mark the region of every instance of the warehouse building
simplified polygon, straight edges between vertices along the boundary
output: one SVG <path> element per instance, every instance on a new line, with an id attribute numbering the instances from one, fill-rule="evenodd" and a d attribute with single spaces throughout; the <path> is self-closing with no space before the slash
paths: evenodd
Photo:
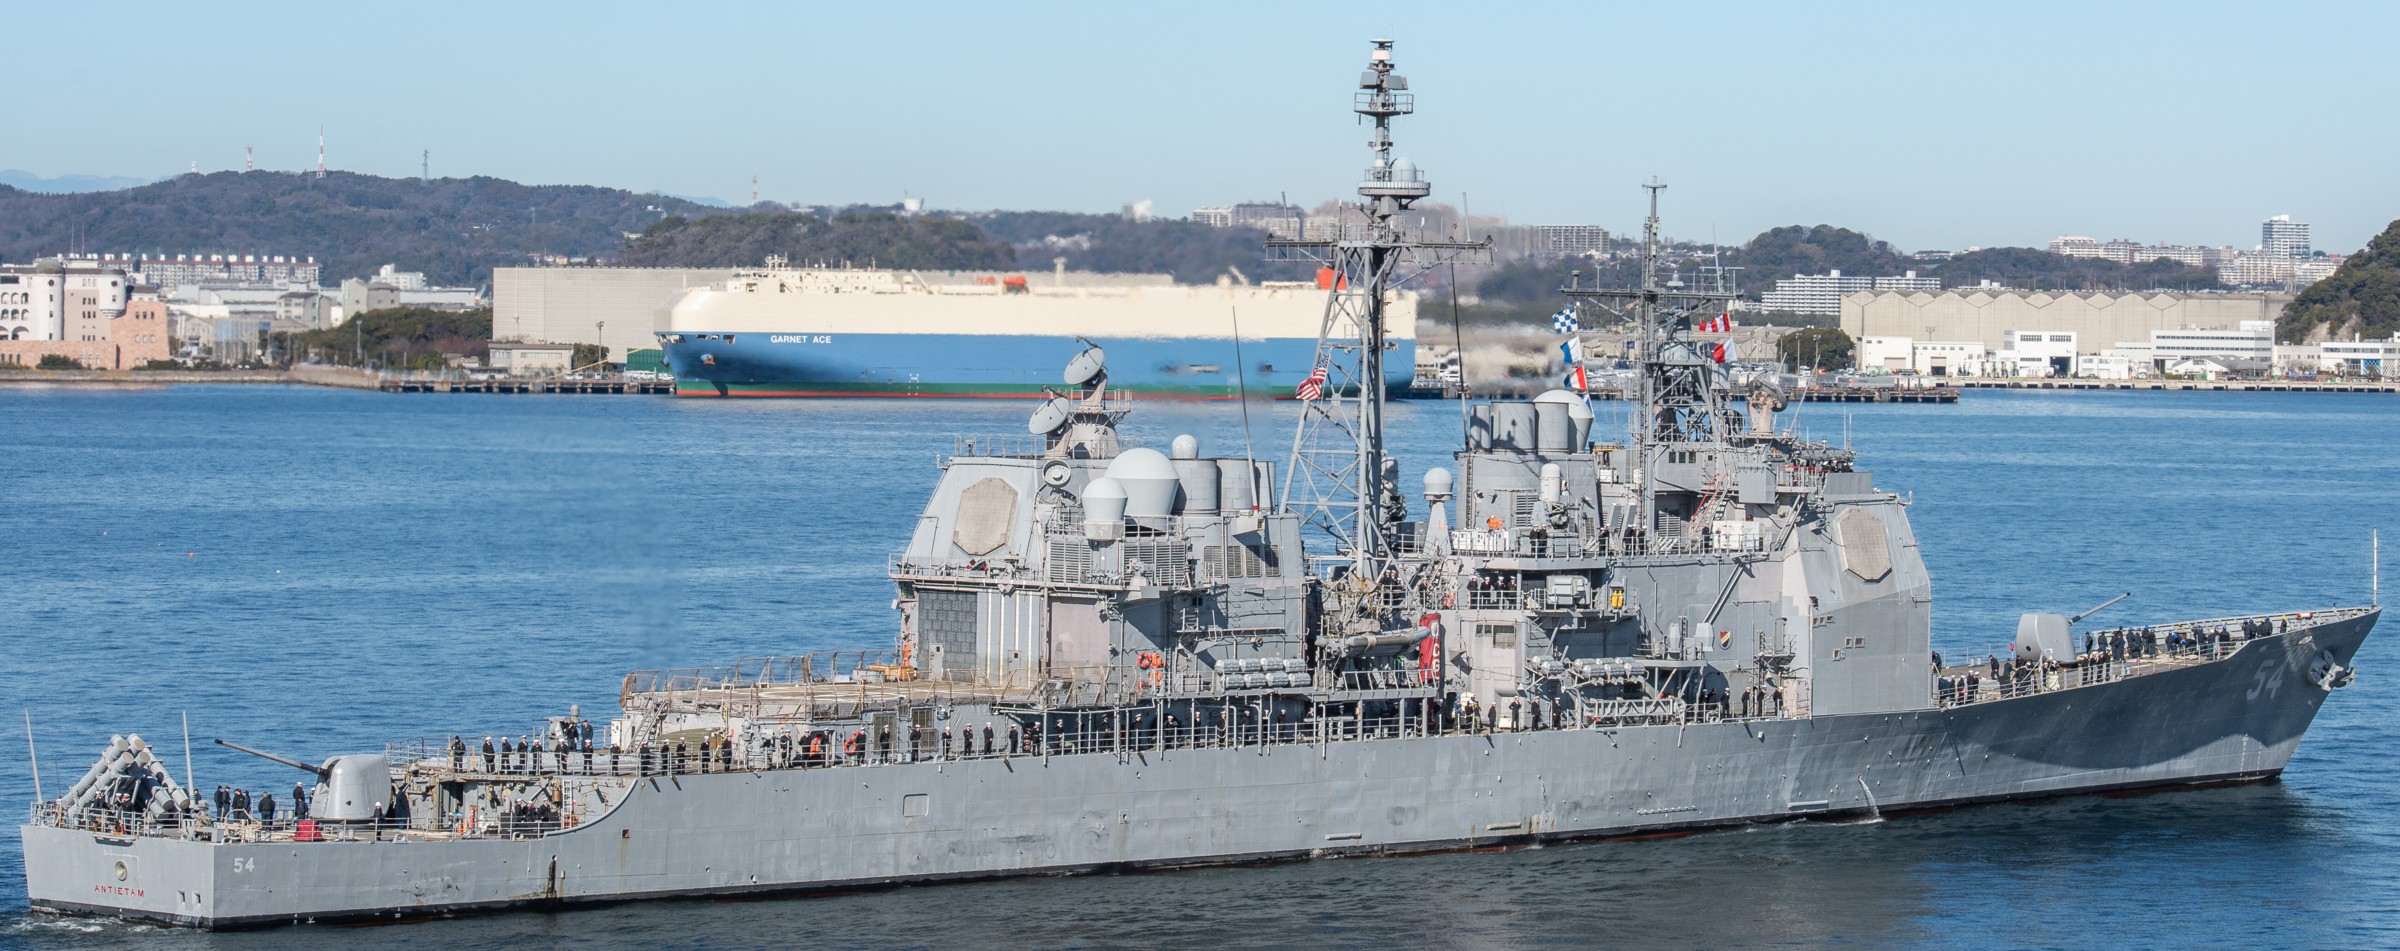
<path id="1" fill-rule="evenodd" d="M 1990 288 L 1962 288 L 1939 292 L 1887 290 L 1855 291 L 1841 298 L 1840 327 L 1855 340 L 1871 336 L 1906 337 L 1921 341 L 1976 342 L 1992 352 L 2010 348 L 2009 331 L 2034 328 L 2074 335 L 2091 353 L 2118 341 L 2150 341 L 2154 332 L 2195 330 L 2242 332 L 2245 321 L 2274 321 L 2291 299 L 2290 294 L 2230 293 L 2041 292 Z"/>

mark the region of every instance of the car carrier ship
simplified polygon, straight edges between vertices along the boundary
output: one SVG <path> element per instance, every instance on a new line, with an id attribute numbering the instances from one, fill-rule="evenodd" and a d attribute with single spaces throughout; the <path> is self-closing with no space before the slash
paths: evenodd
<path id="1" fill-rule="evenodd" d="M 1147 396 L 1190 399 L 1232 399 L 1243 393 L 1286 397 L 1310 374 L 1326 298 L 1321 281 L 1252 283 L 1229 276 L 1212 285 L 1177 285 L 1167 275 L 945 275 L 893 269 L 797 268 L 771 257 L 762 268 L 741 271 L 722 283 L 686 291 L 672 302 L 658 340 L 680 396 L 1042 398 L 1059 356 L 1087 342 L 1107 348 L 1114 384 Z M 1396 290 L 1389 306 L 1390 392 L 1403 394 L 1414 380 L 1416 293 Z"/>
<path id="2" fill-rule="evenodd" d="M 1691 326 L 1725 297 L 1645 270 L 1639 287 L 1566 291 L 1592 327 L 1620 319 L 1635 330 L 1639 406 L 1623 432 L 1596 432 L 1590 408 L 1571 392 L 1474 406 L 1453 465 L 1412 474 L 1425 505 L 1413 514 L 1384 438 L 1384 391 L 1343 383 L 1382 378 L 1389 286 L 1486 246 L 1414 239 L 1393 219 L 1431 187 L 1391 150 L 1390 122 L 1414 108 L 1387 41 L 1376 41 L 1354 108 L 1373 121 L 1372 162 L 1358 187 L 1372 227 L 1356 239 L 1274 242 L 1269 252 L 1337 270 L 1309 362 L 1328 368 L 1281 465 L 1175 438 L 1161 452 L 1131 438 L 1115 349 L 1085 346 L 1015 438 L 961 440 L 893 556 L 897 636 L 874 649 L 631 673 L 604 731 L 561 715 L 531 745 L 494 751 L 441 741 L 290 763 L 318 780 L 305 816 L 273 823 L 213 809 L 178 784 L 167 756 L 138 737 L 118 737 L 76 786 L 38 804 L 22 832 L 30 905 L 42 913 L 119 916 L 214 928 L 572 907 L 659 897 L 761 895 L 998 877 L 1489 848 L 2115 790 L 2263 780 L 2282 773 L 2318 710 L 2344 683 L 2380 608 L 2301 609 L 2110 630 L 2077 629 L 2085 615 L 2024 614 L 2010 657 L 1944 666 L 1931 651 L 1932 585 L 1902 496 L 1879 485 L 1850 450 L 1798 437 L 1770 384 L 1735 396 Z M 1644 242 L 1656 262 L 1656 188 Z"/>

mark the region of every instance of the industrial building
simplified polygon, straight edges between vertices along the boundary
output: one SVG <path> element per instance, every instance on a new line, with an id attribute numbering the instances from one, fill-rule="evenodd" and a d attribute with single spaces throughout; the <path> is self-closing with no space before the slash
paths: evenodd
<path id="1" fill-rule="evenodd" d="M 30 266 L 0 267 L 0 367 L 36 367 L 44 356 L 64 356 L 90 369 L 128 369 L 168 355 L 170 343 L 168 314 L 154 289 L 134 284 L 122 269 L 46 260 Z"/>
<path id="2" fill-rule="evenodd" d="M 592 343 L 607 346 L 613 360 L 632 350 L 659 346 L 654 332 L 665 328 L 666 309 L 684 290 L 721 283 L 733 277 L 734 268 L 526 267 L 493 270 L 493 333 L 496 340 L 518 342 Z"/>
<path id="3" fill-rule="evenodd" d="M 2176 293 L 2046 292 L 1985 288 L 1963 288 L 1940 292 L 1867 290 L 1851 292 L 1840 300 L 1840 327 L 1854 339 L 1876 336 L 1978 343 L 1991 352 L 2009 348 L 2011 331 L 2036 330 L 2075 334 L 2086 352 L 2096 353 L 2118 342 L 2149 342 L 2154 331 L 2203 330 L 2241 331 L 2245 321 L 2275 321 L 2292 298 L 2288 293 Z"/>

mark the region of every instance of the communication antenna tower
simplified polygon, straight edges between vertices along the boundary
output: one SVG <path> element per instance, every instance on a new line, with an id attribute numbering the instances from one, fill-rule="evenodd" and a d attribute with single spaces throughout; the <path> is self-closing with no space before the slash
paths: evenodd
<path id="1" fill-rule="evenodd" d="M 1375 578 L 1393 553 L 1392 531 L 1407 513 L 1393 460 L 1385 453 L 1386 350 L 1385 308 L 1395 289 L 1436 266 L 1489 260 L 1490 241 L 1427 241 L 1405 232 L 1395 219 L 1415 201 L 1430 195 L 1431 187 L 1411 161 L 1392 157 L 1391 119 L 1415 111 L 1406 78 L 1393 72 L 1392 40 L 1376 39 L 1354 99 L 1353 111 L 1372 120 L 1371 163 L 1357 189 L 1366 221 L 1363 230 L 1319 240 L 1269 240 L 1269 260 L 1315 262 L 1328 297 L 1308 384 L 1303 384 L 1302 410 L 1283 487 L 1283 506 L 1334 541 L 1335 554 L 1313 557 L 1327 572 L 1343 566 L 1353 573 Z"/>
<path id="2" fill-rule="evenodd" d="M 245 172 L 255 171 L 254 150 L 254 146 L 245 145 Z"/>
<path id="3" fill-rule="evenodd" d="M 320 130 L 318 156 L 316 171 L 316 177 L 320 179 L 326 175 L 325 156 L 325 135 L 324 126 L 320 125 Z"/>
<path id="4" fill-rule="evenodd" d="M 1654 179 L 1642 186 L 1649 191 L 1649 212 L 1644 224 L 1639 286 L 1617 289 L 1570 287 L 1563 290 L 1576 307 L 1591 306 L 1633 326 L 1640 370 L 1639 407 L 1631 413 L 1631 442 L 1643 472 L 1657 471 L 1658 456 L 1700 444 L 1723 444 L 1740 433 L 1741 421 L 1719 385 L 1725 376 L 1712 342 L 1694 338 L 1694 320 L 1728 316 L 1734 296 L 1728 268 L 1697 269 L 1689 285 L 1678 275 L 1667 275 L 1662 282 L 1659 194 L 1666 186 Z M 1642 490 L 1644 524 L 1655 524 L 1657 485 L 1645 478 Z M 1578 321 L 1583 326 L 1595 326 L 1599 321 Z"/>
<path id="5" fill-rule="evenodd" d="M 758 181 L 758 176 L 754 174 L 752 178 L 752 188 L 750 194 L 750 205 L 755 206 L 759 200 Z"/>
<path id="6" fill-rule="evenodd" d="M 421 152 L 421 180 L 426 181 L 430 181 L 430 154 L 429 149 Z"/>

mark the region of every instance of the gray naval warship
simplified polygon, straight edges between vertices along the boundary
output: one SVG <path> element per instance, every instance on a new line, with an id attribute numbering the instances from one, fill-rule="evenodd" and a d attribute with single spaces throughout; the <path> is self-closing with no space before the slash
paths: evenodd
<path id="1" fill-rule="evenodd" d="M 1431 188 L 1392 148 L 1391 121 L 1415 104 L 1379 40 L 1353 101 L 1373 126 L 1360 229 L 1322 241 L 1276 241 L 1269 253 L 1335 269 L 1315 375 L 1285 464 L 1203 453 L 1189 436 L 1149 449 L 1118 429 L 1131 408 L 1096 348 L 1079 355 L 1023 435 L 959 443 L 890 572 L 899 622 L 891 647 L 629 674 L 618 714 L 599 727 L 562 715 L 526 745 L 426 741 L 291 765 L 316 779 L 304 814 L 267 819 L 194 799 L 159 748 L 122 736 L 72 789 L 39 803 L 22 831 L 30 906 L 45 913 L 131 917 L 205 928 L 427 917 L 506 908 L 558 908 L 659 897 L 792 893 L 996 877 L 1501 847 L 2113 790 L 2264 780 L 2278 775 L 2379 615 L 2378 607 L 2306 610 L 2110 630 L 2077 630 L 2083 616 L 2025 614 L 2011 655 L 1945 667 L 1930 648 L 1931 583 L 1901 497 L 1877 486 L 1848 450 L 1798 437 L 1770 381 L 1734 387 L 1692 333 L 1694 315 L 1716 316 L 1725 295 L 1658 272 L 1655 185 L 1640 287 L 1566 290 L 1579 313 L 1635 334 L 1640 386 L 1623 433 L 1596 433 L 1589 405 L 1570 392 L 1474 405 L 1454 468 L 1422 472 L 1423 518 L 1413 518 L 1384 435 L 1382 304 L 1391 286 L 1487 248 L 1403 233 L 1394 218 Z"/>

